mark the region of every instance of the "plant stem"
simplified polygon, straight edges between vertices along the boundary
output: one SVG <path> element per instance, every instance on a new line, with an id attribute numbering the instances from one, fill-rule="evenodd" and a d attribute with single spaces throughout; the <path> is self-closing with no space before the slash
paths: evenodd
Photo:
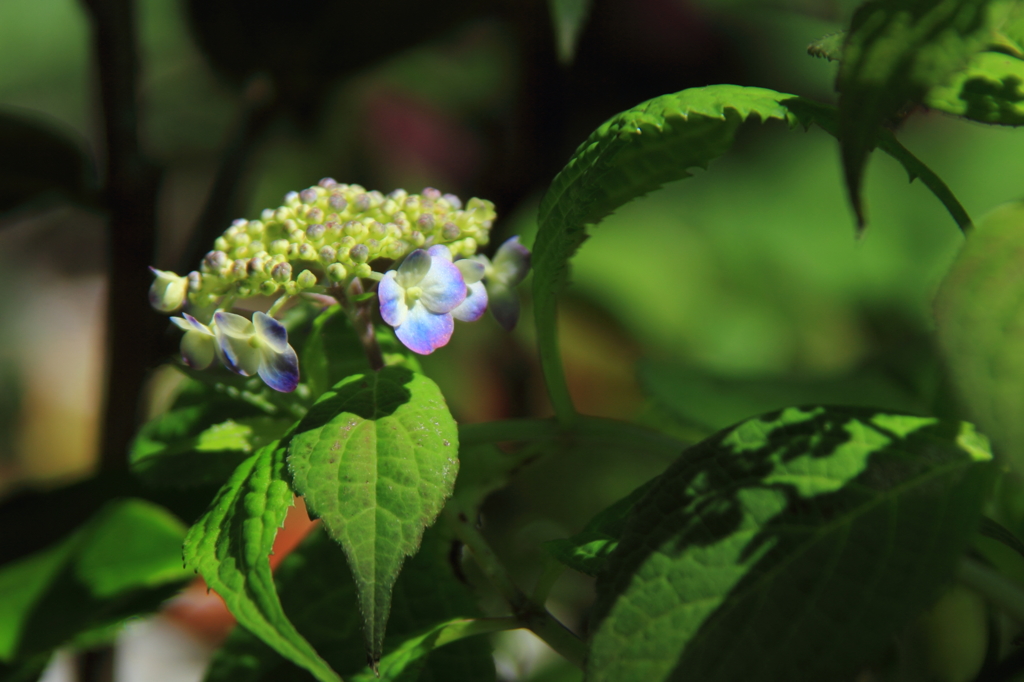
<path id="1" fill-rule="evenodd" d="M 963 557 L 957 568 L 957 578 L 965 584 L 985 597 L 996 606 L 1019 622 L 1024 622 L 1024 589 L 1020 585 L 974 559 Z"/>
<path id="2" fill-rule="evenodd" d="M 508 603 L 519 625 L 530 630 L 570 662 L 582 669 L 586 654 L 584 642 L 550 614 L 544 606 L 534 602 L 521 590 L 517 587 L 496 555 L 465 513 L 456 508 L 456 504 L 453 500 L 445 508 L 444 513 L 458 538 L 470 552 L 486 577 Z"/>
<path id="3" fill-rule="evenodd" d="M 353 303 L 353 299 L 364 292 L 361 281 L 356 277 L 349 286 L 347 291 L 341 285 L 328 288 L 327 293 L 334 297 L 341 305 L 348 315 L 354 327 L 371 367 L 375 371 L 382 369 L 385 365 L 380 347 L 377 341 L 374 327 L 373 310 L 371 305 L 367 305 L 367 301 Z"/>

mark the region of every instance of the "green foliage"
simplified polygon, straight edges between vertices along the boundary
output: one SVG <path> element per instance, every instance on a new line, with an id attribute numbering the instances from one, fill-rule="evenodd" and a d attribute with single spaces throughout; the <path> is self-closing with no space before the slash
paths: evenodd
<path id="1" fill-rule="evenodd" d="M 932 87 L 942 85 L 964 67 L 972 56 L 990 42 L 999 19 L 997 10 L 1005 10 L 1004 4 L 982 0 L 873 0 L 862 5 L 855 14 L 843 48 L 843 56 L 837 82 L 840 93 L 839 137 L 848 192 L 860 226 L 866 223 L 860 194 L 863 172 L 868 153 L 878 144 L 882 126 L 898 116 L 903 108 L 921 101 Z"/>
<path id="2" fill-rule="evenodd" d="M 389 631 L 380 665 L 381 679 L 483 682 L 495 679 L 494 667 L 486 641 L 480 638 L 448 645 L 435 652 L 430 651 L 452 622 L 459 625 L 478 612 L 469 594 L 452 573 L 449 543 L 438 529 L 429 529 L 424 535 L 422 551 L 410 559 L 396 583 Z M 281 565 L 274 577 L 282 603 L 297 628 L 324 657 L 351 682 L 351 675 L 374 676 L 371 669 L 363 665 L 365 649 L 354 582 L 346 578 L 347 569 L 342 551 L 325 533 L 316 530 Z M 305 680 L 308 676 L 246 630 L 238 628 L 216 654 L 206 678 L 207 682 L 248 682 Z M 399 678 L 395 663 L 402 666 L 407 676 Z M 423 667 L 415 671 L 407 667 L 415 662 Z"/>
<path id="3" fill-rule="evenodd" d="M 170 485 L 181 486 L 211 484 L 222 484 L 243 460 L 268 443 L 280 437 L 291 424 L 290 420 L 271 417 L 255 406 L 229 397 L 197 382 L 189 382 L 173 409 L 155 418 L 143 426 L 133 443 L 129 455 L 131 469 L 148 483 L 156 486 Z"/>
<path id="4" fill-rule="evenodd" d="M 164 509 L 143 500 L 125 499 L 111 502 L 63 541 L 47 549 L 4 565 L 0 575 L 0 663 L 15 663 L 14 668 L 31 667 L 31 660 L 84 633 L 102 631 L 132 616 L 153 611 L 192 575 L 182 567 L 180 550 L 185 531 L 183 524 Z"/>
<path id="5" fill-rule="evenodd" d="M 554 27 L 559 60 L 564 64 L 572 63 L 578 41 L 590 12 L 591 0 L 548 0 L 552 21 Z"/>
<path id="6" fill-rule="evenodd" d="M 288 460 L 296 492 L 304 497 L 311 514 L 321 518 L 329 534 L 342 545 L 356 581 L 368 650 L 374 662 L 380 658 L 393 586 L 405 558 L 416 552 L 424 528 L 432 523 L 451 494 L 458 470 L 458 432 L 441 393 L 432 381 L 405 368 L 392 366 L 376 372 L 351 376 L 324 393 L 298 425 L 290 444 Z"/>
<path id="7" fill-rule="evenodd" d="M 0 213 L 43 198 L 62 198 L 87 204 L 95 203 L 96 192 L 93 163 L 79 143 L 68 138 L 66 134 L 38 121 L 8 112 L 0 112 Z"/>
<path id="8" fill-rule="evenodd" d="M 1018 57 L 994 51 L 983 51 L 972 56 L 966 68 L 956 73 L 952 80 L 934 87 L 928 91 L 923 101 L 929 107 L 982 122 L 1016 126 L 1024 123 L 1024 60 Z"/>
<path id="9" fill-rule="evenodd" d="M 815 57 L 824 58 L 830 61 L 839 61 L 842 57 L 842 47 L 846 36 L 845 32 L 837 32 L 825 36 L 811 43 L 807 48 L 808 54 Z"/>
<path id="10" fill-rule="evenodd" d="M 275 590 L 268 559 L 278 528 L 283 524 L 287 509 L 293 504 L 293 495 L 285 479 L 285 444 L 274 441 L 243 462 L 219 492 L 210 509 L 189 531 L 184 544 L 185 562 L 200 573 L 210 587 L 220 595 L 238 622 L 286 657 L 310 671 L 320 682 L 339 682 L 339 677 L 291 624 L 284 612 Z"/>
<path id="11" fill-rule="evenodd" d="M 1013 202 L 996 209 L 982 219 L 976 232 L 970 236 L 944 279 L 934 304 L 940 345 L 967 412 L 993 441 L 996 455 L 1020 473 L 1024 469 L 1024 422 L 1020 418 L 1024 397 L 1021 384 L 1024 379 L 1024 310 L 1019 303 L 1024 293 L 1024 278 L 1020 267 L 1024 236 L 1024 202 Z"/>
<path id="12" fill-rule="evenodd" d="M 979 533 L 983 536 L 996 540 L 1006 546 L 1018 553 L 1024 559 L 1024 543 L 1011 531 L 997 522 L 987 517 L 982 517 L 979 527 Z"/>
<path id="13" fill-rule="evenodd" d="M 637 503 L 600 580 L 587 680 L 807 680 L 842 679 L 882 651 L 892 634 L 935 598 L 975 531 L 991 473 L 985 441 L 966 424 L 859 409 L 792 408 L 746 421 L 688 450 Z"/>

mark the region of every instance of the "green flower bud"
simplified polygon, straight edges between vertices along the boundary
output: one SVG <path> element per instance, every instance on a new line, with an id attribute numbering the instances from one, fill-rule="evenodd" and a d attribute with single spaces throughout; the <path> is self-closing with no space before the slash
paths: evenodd
<path id="1" fill-rule="evenodd" d="M 328 198 L 328 205 L 333 209 L 340 212 L 344 210 L 347 207 L 348 203 L 340 192 L 335 192 Z"/>
<path id="2" fill-rule="evenodd" d="M 265 226 L 263 222 L 258 220 L 252 220 L 247 223 L 246 230 L 251 237 L 256 238 L 262 235 L 265 230 Z"/>
<path id="3" fill-rule="evenodd" d="M 352 260 L 357 263 L 365 263 L 369 256 L 369 248 L 364 244 L 358 244 L 350 248 L 349 255 Z"/>
<path id="4" fill-rule="evenodd" d="M 368 278 L 372 272 L 372 270 L 369 265 L 365 263 L 362 263 L 357 265 L 354 269 L 354 273 L 357 277 L 364 278 Z"/>
<path id="5" fill-rule="evenodd" d="M 182 277 L 173 272 L 158 270 L 151 267 L 151 271 L 155 277 L 154 281 L 149 290 L 149 300 L 152 307 L 161 312 L 173 312 L 183 305 L 190 281 L 188 277 Z"/>
<path id="6" fill-rule="evenodd" d="M 230 241 L 222 236 L 217 238 L 214 243 L 214 248 L 218 251 L 227 252 L 231 247 Z"/>
<path id="7" fill-rule="evenodd" d="M 322 224 L 317 223 L 309 226 L 306 230 L 306 237 L 312 241 L 317 241 L 322 239 L 325 233 L 327 228 Z"/>
<path id="8" fill-rule="evenodd" d="M 441 233 L 443 238 L 447 241 L 452 241 L 458 239 L 461 233 L 461 231 L 455 223 L 449 221 L 444 224 Z"/>
<path id="9" fill-rule="evenodd" d="M 299 197 L 302 203 L 307 204 L 313 204 L 317 200 L 318 196 L 316 189 L 312 188 L 302 190 L 299 194 Z"/>
<path id="10" fill-rule="evenodd" d="M 298 246 L 297 255 L 299 259 L 306 260 L 317 260 L 317 253 L 315 248 L 311 245 L 307 243 L 304 243 Z"/>
<path id="11" fill-rule="evenodd" d="M 292 272 L 292 267 L 290 263 L 285 262 L 275 265 L 271 273 L 274 280 L 280 283 L 285 283 L 290 280 Z"/>
<path id="12" fill-rule="evenodd" d="M 336 187 L 338 184 L 336 180 L 330 177 L 324 177 L 317 183 L 320 188 L 330 189 Z"/>
<path id="13" fill-rule="evenodd" d="M 272 280 L 264 280 L 260 285 L 260 293 L 265 296 L 271 296 L 278 292 L 279 287 L 277 283 Z"/>
<path id="14" fill-rule="evenodd" d="M 330 279 L 335 282 L 340 282 L 344 281 L 348 274 L 345 266 L 340 263 L 333 263 L 327 267 L 327 274 Z"/>
<path id="15" fill-rule="evenodd" d="M 296 286 L 300 289 L 309 289 L 317 285 L 317 277 L 308 269 L 301 272 L 296 279 Z"/>
<path id="16" fill-rule="evenodd" d="M 334 261 L 337 255 L 335 249 L 328 245 L 321 247 L 318 253 L 319 260 L 324 263 L 330 263 Z"/>
<path id="17" fill-rule="evenodd" d="M 269 252 L 274 255 L 282 255 L 288 252 L 290 244 L 286 239 L 278 239 L 271 242 Z"/>

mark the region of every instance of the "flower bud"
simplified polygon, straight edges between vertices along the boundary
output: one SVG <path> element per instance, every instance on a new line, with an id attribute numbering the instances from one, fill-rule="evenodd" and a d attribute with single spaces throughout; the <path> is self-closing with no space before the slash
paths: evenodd
<path id="1" fill-rule="evenodd" d="M 318 253 L 319 259 L 321 262 L 328 263 L 333 262 L 335 259 L 337 254 L 334 248 L 328 245 L 321 247 Z"/>
<path id="2" fill-rule="evenodd" d="M 316 223 L 322 222 L 324 219 L 324 214 L 323 210 L 318 207 L 313 207 L 306 213 L 306 218 L 309 222 Z"/>
<path id="3" fill-rule="evenodd" d="M 262 235 L 265 230 L 265 226 L 263 222 L 259 220 L 252 220 L 247 222 L 246 231 L 251 237 L 256 238 Z"/>
<path id="4" fill-rule="evenodd" d="M 264 221 L 270 221 L 274 219 L 275 212 L 274 209 L 266 208 L 261 213 L 261 219 Z"/>
<path id="5" fill-rule="evenodd" d="M 228 263 L 228 258 L 226 253 L 222 250 L 215 250 L 208 252 L 204 259 L 203 264 L 209 272 L 220 273 Z"/>
<path id="6" fill-rule="evenodd" d="M 339 212 L 344 210 L 347 206 L 347 202 L 343 196 L 339 193 L 334 193 L 329 197 L 328 203 L 331 208 Z"/>
<path id="7" fill-rule="evenodd" d="M 302 190 L 299 194 L 299 197 L 302 203 L 306 204 L 310 204 L 314 203 L 318 199 L 318 195 L 316 190 L 312 188 Z"/>
<path id="8" fill-rule="evenodd" d="M 322 224 L 317 223 L 309 226 L 306 230 L 306 235 L 309 240 L 316 241 L 322 239 L 327 228 Z"/>
<path id="9" fill-rule="evenodd" d="M 282 203 L 289 207 L 293 207 L 299 204 L 300 202 L 299 194 L 294 191 L 290 191 L 285 195 Z"/>
<path id="10" fill-rule="evenodd" d="M 340 263 L 333 263 L 327 267 L 327 272 L 328 276 L 332 281 L 337 282 L 344 281 L 348 274 L 345 267 Z"/>
<path id="11" fill-rule="evenodd" d="M 317 256 L 317 252 L 313 246 L 307 243 L 305 243 L 298 245 L 297 254 L 298 258 L 305 260 L 316 260 Z"/>
<path id="12" fill-rule="evenodd" d="M 372 272 L 372 270 L 369 265 L 365 263 L 362 263 L 357 265 L 354 269 L 354 273 L 357 277 L 364 278 L 368 278 Z"/>
<path id="13" fill-rule="evenodd" d="M 231 245 L 227 238 L 222 236 L 217 238 L 214 242 L 214 246 L 215 250 L 219 251 L 226 252 L 231 249 Z"/>
<path id="14" fill-rule="evenodd" d="M 151 267 L 150 271 L 154 274 L 155 279 L 149 291 L 149 300 L 152 307 L 161 312 L 171 312 L 181 307 L 184 302 L 190 280 L 186 277 L 182 277 L 173 272 L 158 270 Z"/>
<path id="15" fill-rule="evenodd" d="M 301 289 L 308 289 L 317 285 L 317 278 L 310 270 L 306 269 L 301 272 L 296 279 L 296 286 Z"/>
<path id="16" fill-rule="evenodd" d="M 349 250 L 349 255 L 352 260 L 357 263 L 365 263 L 369 256 L 369 248 L 364 244 L 357 244 Z"/>
<path id="17" fill-rule="evenodd" d="M 260 285 L 260 293 L 266 296 L 271 296 L 278 292 L 279 286 L 277 283 L 272 280 L 264 280 Z"/>
<path id="18" fill-rule="evenodd" d="M 442 195 L 440 191 L 434 188 L 430 187 L 425 187 L 421 193 L 422 196 L 427 199 L 432 201 L 441 198 Z"/>
<path id="19" fill-rule="evenodd" d="M 239 280 L 244 279 L 248 276 L 248 264 L 246 260 L 241 259 L 237 259 L 233 261 L 231 268 L 231 273 L 232 277 Z"/>
<path id="20" fill-rule="evenodd" d="M 463 205 L 461 199 L 457 195 L 451 194 L 444 194 L 441 198 L 445 200 L 450 204 L 453 209 L 457 210 L 461 210 Z"/>
<path id="21" fill-rule="evenodd" d="M 461 231 L 455 223 L 449 221 L 445 223 L 442 229 L 442 237 L 446 240 L 454 240 L 459 238 Z"/>
<path id="22" fill-rule="evenodd" d="M 371 206 L 371 198 L 365 193 L 361 193 L 356 196 L 353 202 L 356 209 L 361 212 L 367 211 Z"/>
<path id="23" fill-rule="evenodd" d="M 386 235 L 386 230 L 383 224 L 379 223 L 381 222 L 373 221 L 369 228 L 369 233 L 372 238 L 378 240 L 382 238 Z"/>
<path id="24" fill-rule="evenodd" d="M 202 286 L 202 275 L 197 271 L 192 271 L 187 275 L 189 292 L 196 292 L 200 290 Z"/>
<path id="25" fill-rule="evenodd" d="M 274 266 L 271 273 L 272 278 L 277 282 L 282 283 L 288 282 L 291 278 L 292 270 L 291 263 L 283 262 Z"/>
<path id="26" fill-rule="evenodd" d="M 367 231 L 366 226 L 360 222 L 352 220 L 345 223 L 344 230 L 345 234 L 354 238 L 359 238 L 365 235 Z"/>
<path id="27" fill-rule="evenodd" d="M 427 213 L 419 216 L 417 220 L 417 224 L 420 229 L 424 231 L 429 231 L 433 229 L 436 220 L 432 214 Z"/>
<path id="28" fill-rule="evenodd" d="M 273 255 L 282 255 L 287 253 L 290 245 L 288 241 L 284 239 L 280 239 L 270 242 L 269 253 Z"/>

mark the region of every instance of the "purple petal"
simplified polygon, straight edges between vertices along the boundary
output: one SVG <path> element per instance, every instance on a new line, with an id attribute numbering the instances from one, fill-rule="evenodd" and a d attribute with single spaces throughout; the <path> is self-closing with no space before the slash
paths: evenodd
<path id="1" fill-rule="evenodd" d="M 185 333 L 181 340 L 180 347 L 182 358 L 186 365 L 194 369 L 201 370 L 208 368 L 213 363 L 216 343 L 212 334 L 208 334 L 198 331 L 190 330 Z"/>
<path id="2" fill-rule="evenodd" d="M 200 322 L 194 317 L 187 313 L 182 313 L 182 316 L 190 329 L 212 336 L 213 336 L 213 331 L 206 325 Z M 186 329 L 182 324 L 178 324 L 179 328 Z M 175 322 L 177 323 L 177 319 L 175 318 Z"/>
<path id="3" fill-rule="evenodd" d="M 276 352 L 266 347 L 261 354 L 261 358 L 258 369 L 258 373 L 262 380 L 271 388 L 280 392 L 292 392 L 299 383 L 299 366 L 297 354 L 289 345 L 283 352 Z"/>
<path id="4" fill-rule="evenodd" d="M 405 322 L 395 329 L 396 335 L 405 346 L 419 354 L 430 354 L 434 350 L 447 344 L 454 329 L 454 320 L 450 313 L 438 314 L 432 313 L 418 303 L 410 309 L 409 314 Z"/>
<path id="5" fill-rule="evenodd" d="M 256 336 L 268 345 L 270 348 L 279 353 L 283 352 L 289 347 L 287 331 L 283 325 L 279 322 L 265 313 L 258 311 L 254 313 L 253 322 Z"/>
<path id="6" fill-rule="evenodd" d="M 443 258 L 452 263 L 453 257 L 448 247 L 444 245 L 436 245 L 429 248 L 426 252 L 433 258 Z"/>
<path id="7" fill-rule="evenodd" d="M 478 320 L 483 315 L 487 308 L 488 302 L 488 297 L 486 289 L 482 282 L 477 282 L 468 286 L 467 291 L 468 291 L 467 298 L 459 305 L 451 311 L 452 316 L 458 320 L 468 322 L 473 322 Z"/>
<path id="8" fill-rule="evenodd" d="M 421 303 L 431 312 L 443 314 L 449 312 L 465 300 L 467 293 L 466 285 L 460 270 L 453 263 L 441 258 L 433 258 L 430 270 L 418 285 L 422 291 Z"/>
<path id="9" fill-rule="evenodd" d="M 519 243 L 519 236 L 514 236 L 504 242 L 495 255 L 492 264 L 496 279 L 510 288 L 519 284 L 525 277 L 530 267 L 531 255 L 530 251 Z"/>
<path id="10" fill-rule="evenodd" d="M 517 323 L 520 311 L 520 305 L 517 293 L 512 289 L 499 284 L 495 284 L 488 287 L 491 312 L 500 325 L 508 331 L 512 331 Z"/>
<path id="11" fill-rule="evenodd" d="M 381 315 L 385 322 L 393 327 L 397 327 L 404 322 L 408 314 L 408 309 L 405 298 L 405 289 L 397 283 L 396 271 L 388 271 L 378 285 L 378 295 Z"/>
<path id="12" fill-rule="evenodd" d="M 214 314 L 214 328 L 219 354 L 223 363 L 232 371 L 247 377 L 257 372 L 260 362 L 260 352 L 249 343 L 254 331 L 252 324 L 242 316 L 220 311 Z"/>
<path id="13" fill-rule="evenodd" d="M 402 287 L 407 288 L 418 285 L 421 280 L 426 276 L 432 266 L 433 260 L 429 254 L 422 249 L 416 249 L 407 256 L 398 269 L 396 277 L 397 281 Z"/>

